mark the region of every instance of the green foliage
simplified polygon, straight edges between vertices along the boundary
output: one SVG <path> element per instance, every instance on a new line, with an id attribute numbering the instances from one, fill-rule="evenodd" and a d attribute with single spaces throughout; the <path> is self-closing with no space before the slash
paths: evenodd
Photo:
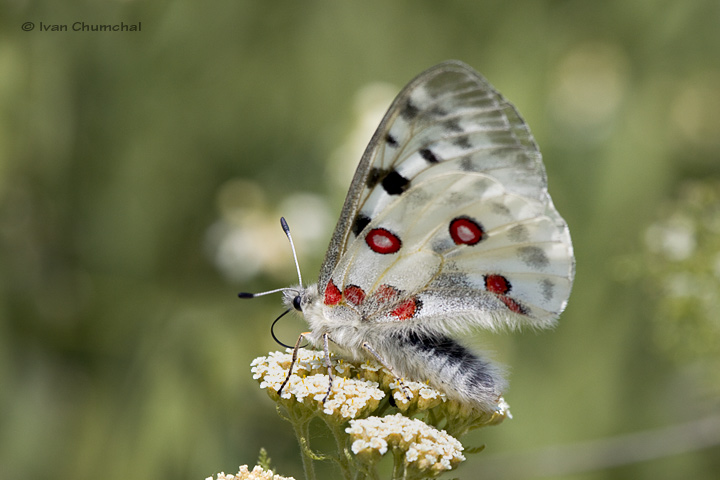
<path id="1" fill-rule="evenodd" d="M 261 448 L 259 452 L 257 463 L 263 470 L 270 471 L 275 471 L 270 467 L 271 462 L 271 458 L 268 456 L 268 452 L 265 448 Z"/>
<path id="2" fill-rule="evenodd" d="M 654 298 L 655 338 L 660 348 L 682 368 L 690 366 L 695 370 L 699 380 L 716 395 L 720 395 L 720 326 L 717 321 L 720 310 L 720 220 L 720 181 L 696 181 L 681 184 L 679 193 L 665 203 L 655 222 L 648 227 L 645 237 L 647 249 L 643 258 L 649 287 Z"/>

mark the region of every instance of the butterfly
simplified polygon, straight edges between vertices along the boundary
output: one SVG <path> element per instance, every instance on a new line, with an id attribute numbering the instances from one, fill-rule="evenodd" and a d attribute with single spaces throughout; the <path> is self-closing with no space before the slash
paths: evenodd
<path id="1" fill-rule="evenodd" d="M 424 381 L 464 405 L 486 412 L 495 411 L 506 384 L 500 368 L 456 339 L 479 327 L 491 330 L 551 327 L 567 304 L 574 277 L 575 261 L 568 226 L 555 208 L 547 190 L 547 181 L 541 155 L 526 123 L 514 107 L 479 74 L 461 61 L 446 61 L 419 74 L 396 97 L 370 141 L 358 165 L 328 249 L 316 284 L 281 289 L 286 307 L 301 312 L 311 328 L 296 342 L 294 360 L 302 338 L 324 352 L 330 378 L 328 396 L 333 385 L 329 349 L 356 361 L 374 357 L 398 378 Z M 281 222 L 292 243 L 285 220 Z M 261 294 L 239 294 L 245 298 Z"/>

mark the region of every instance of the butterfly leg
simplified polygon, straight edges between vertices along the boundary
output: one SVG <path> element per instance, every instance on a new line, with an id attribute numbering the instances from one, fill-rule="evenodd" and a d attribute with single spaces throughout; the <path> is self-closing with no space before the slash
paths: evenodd
<path id="1" fill-rule="evenodd" d="M 377 351 L 373 349 L 371 345 L 367 342 L 362 342 L 362 348 L 372 355 L 381 365 L 393 375 L 398 382 L 400 386 L 401 390 L 405 396 L 408 401 L 411 397 L 406 386 L 403 381 L 403 379 L 399 377 L 383 358 Z"/>
<path id="2" fill-rule="evenodd" d="M 290 366 L 286 377 L 284 381 L 279 389 L 277 393 L 281 396 L 283 390 L 287 384 L 292 374 L 292 370 L 295 363 L 297 359 L 298 351 L 300 344 L 305 337 L 305 335 L 308 335 L 312 332 L 304 332 L 299 335 L 297 342 L 294 347 Z"/>
<path id="3" fill-rule="evenodd" d="M 324 405 L 332 390 L 333 382 L 334 378 L 332 372 L 332 365 L 330 357 L 329 348 L 329 336 L 326 332 L 322 336 L 323 340 L 323 344 L 325 363 L 327 370 L 329 379 L 329 383 L 327 392 L 322 401 Z"/>

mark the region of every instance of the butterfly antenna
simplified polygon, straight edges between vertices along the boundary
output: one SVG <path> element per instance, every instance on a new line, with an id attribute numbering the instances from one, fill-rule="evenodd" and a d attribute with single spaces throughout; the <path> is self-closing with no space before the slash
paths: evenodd
<path id="1" fill-rule="evenodd" d="M 284 217 L 281 217 L 280 222 L 283 229 L 290 243 L 297 271 L 299 284 L 302 286 L 302 279 L 299 264 L 297 257 L 296 250 L 291 235 L 289 227 Z"/>
<path id="2" fill-rule="evenodd" d="M 280 221 L 284 232 L 289 240 L 298 276 L 298 280 L 300 285 L 302 286 L 302 279 L 298 260 L 296 252 L 293 241 L 291 236 L 289 227 L 284 217 L 281 217 Z M 241 292 L 238 295 L 239 298 L 253 298 L 266 295 L 284 291 L 288 288 L 279 288 L 273 290 L 262 292 L 257 293 Z"/>
<path id="3" fill-rule="evenodd" d="M 284 291 L 287 288 L 279 288 L 272 290 L 263 292 L 255 293 L 242 292 L 238 293 L 238 297 L 241 298 L 253 298 L 266 295 Z"/>

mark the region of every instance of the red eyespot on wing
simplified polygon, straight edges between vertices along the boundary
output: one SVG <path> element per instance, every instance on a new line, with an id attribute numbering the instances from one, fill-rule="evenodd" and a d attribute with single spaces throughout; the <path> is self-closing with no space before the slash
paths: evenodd
<path id="1" fill-rule="evenodd" d="M 396 253 L 401 247 L 401 241 L 399 237 L 391 232 L 383 228 L 375 228 L 368 232 L 365 238 L 367 245 L 375 252 L 381 254 L 387 254 Z"/>
<path id="2" fill-rule="evenodd" d="M 325 290 L 324 299 L 324 303 L 327 305 L 336 305 L 341 301 L 342 297 L 342 293 L 334 283 L 331 279 L 328 283 Z"/>
<path id="3" fill-rule="evenodd" d="M 351 304 L 356 306 L 361 304 L 365 299 L 366 295 L 364 291 L 359 287 L 355 285 L 350 285 L 345 288 L 343 293 L 347 302 Z"/>
<path id="4" fill-rule="evenodd" d="M 396 298 L 400 293 L 400 291 L 391 285 L 383 284 L 373 293 L 371 298 L 378 303 L 386 303 Z"/>
<path id="5" fill-rule="evenodd" d="M 449 231 L 452 239 L 457 244 L 475 245 L 483 239 L 485 233 L 481 225 L 473 219 L 464 216 L 462 217 L 458 217 L 452 220 L 449 225 Z"/>
<path id="6" fill-rule="evenodd" d="M 502 295 L 506 294 L 510 291 L 511 287 L 510 282 L 504 276 L 496 274 L 484 275 L 486 290 L 490 292 L 495 294 Z"/>
<path id="7" fill-rule="evenodd" d="M 397 306 L 391 313 L 391 315 L 402 321 L 407 320 L 413 317 L 419 310 L 421 306 L 420 300 L 416 298 L 411 298 L 404 301 Z"/>
<path id="8" fill-rule="evenodd" d="M 484 276 L 486 291 L 496 294 L 498 297 L 512 312 L 525 315 L 528 313 L 526 308 L 510 297 L 506 295 L 511 289 L 511 285 L 507 278 L 498 274 L 492 274 Z"/>

